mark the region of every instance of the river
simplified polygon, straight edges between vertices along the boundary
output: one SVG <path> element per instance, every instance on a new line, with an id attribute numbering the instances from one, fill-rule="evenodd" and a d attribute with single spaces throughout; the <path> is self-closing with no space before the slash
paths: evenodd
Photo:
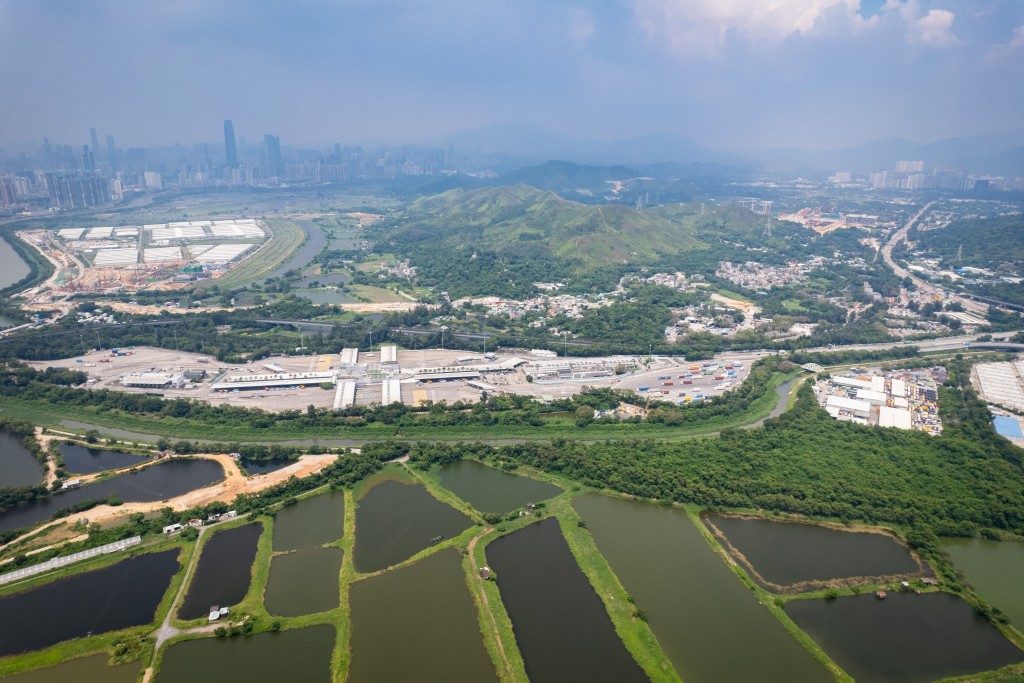
<path id="1" fill-rule="evenodd" d="M 0 237 L 0 290 L 12 285 L 29 275 L 31 271 L 29 266 L 6 240 Z"/>

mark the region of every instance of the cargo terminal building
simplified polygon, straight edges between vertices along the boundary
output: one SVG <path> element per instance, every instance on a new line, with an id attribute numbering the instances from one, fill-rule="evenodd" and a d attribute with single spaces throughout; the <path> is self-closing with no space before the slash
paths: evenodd
<path id="1" fill-rule="evenodd" d="M 263 375 L 242 375 L 225 377 L 211 386 L 212 391 L 249 391 L 291 388 L 303 388 L 307 386 L 318 386 L 324 383 L 334 383 L 336 378 L 336 371 L 328 371 L 324 372 L 313 372 L 279 373 Z"/>

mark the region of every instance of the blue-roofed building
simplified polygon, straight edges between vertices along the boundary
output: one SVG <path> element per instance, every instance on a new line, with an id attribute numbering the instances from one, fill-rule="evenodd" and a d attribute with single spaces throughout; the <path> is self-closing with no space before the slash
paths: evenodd
<path id="1" fill-rule="evenodd" d="M 1020 422 L 1018 418 L 1009 416 L 995 416 L 993 420 L 994 426 L 997 433 L 1012 440 L 1015 439 L 1024 439 L 1024 430 L 1022 430 Z"/>

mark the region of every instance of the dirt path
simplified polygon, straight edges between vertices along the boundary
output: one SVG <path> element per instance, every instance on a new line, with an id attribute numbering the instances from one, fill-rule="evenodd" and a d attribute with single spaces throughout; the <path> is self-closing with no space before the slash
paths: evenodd
<path id="1" fill-rule="evenodd" d="M 180 511 L 218 501 L 228 503 L 232 502 L 237 495 L 245 493 L 255 493 L 281 483 L 293 476 L 301 478 L 319 471 L 340 456 L 330 454 L 304 455 L 296 462 L 279 470 L 261 475 L 243 476 L 237 464 L 230 456 L 222 454 L 197 454 L 188 456 L 214 460 L 221 464 L 225 473 L 225 480 L 168 500 L 139 503 L 127 503 L 117 506 L 101 505 L 86 511 L 78 513 L 33 529 L 29 534 L 34 535 L 45 529 L 63 523 L 71 526 L 85 518 L 91 523 L 103 524 L 112 522 L 138 512 L 149 513 L 168 507 Z M 20 539 L 13 539 L 8 545 Z M 1 551 L 5 546 L 0 546 Z"/>
<path id="2" fill-rule="evenodd" d="M 729 307 L 741 310 L 746 316 L 750 317 L 756 315 L 761 312 L 761 308 L 752 303 L 730 298 L 717 293 L 711 293 L 710 298 L 714 301 L 721 303 Z"/>
<path id="3" fill-rule="evenodd" d="M 507 657 L 496 621 L 490 607 L 488 597 L 486 591 L 481 583 L 478 593 L 485 612 L 488 616 L 494 633 L 496 643 L 504 665 L 510 679 L 514 677 L 511 665 Z M 480 570 L 474 555 L 474 550 L 477 542 L 482 538 L 494 530 L 490 527 L 485 527 L 482 531 L 471 539 L 467 546 L 467 550 L 474 576 L 479 578 Z"/>

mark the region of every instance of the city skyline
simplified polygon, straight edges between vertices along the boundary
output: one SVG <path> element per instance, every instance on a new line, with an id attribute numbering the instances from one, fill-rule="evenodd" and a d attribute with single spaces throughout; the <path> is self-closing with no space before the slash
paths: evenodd
<path id="1" fill-rule="evenodd" d="M 509 3 L 328 3 L 311 0 L 279 9 L 227 1 L 162 6 L 55 2 L 22 3 L 0 0 L 0 90 L 17 95 L 0 102 L 0 146 L 40 144 L 43 137 L 100 149 L 89 128 L 113 133 L 122 148 L 218 140 L 216 120 L 232 119 L 253 142 L 271 131 L 289 144 L 310 146 L 338 141 L 430 144 L 460 131 L 506 124 L 526 124 L 559 134 L 607 141 L 661 132 L 684 136 L 710 148 L 735 151 L 787 147 L 834 149 L 893 136 L 919 142 L 1020 130 L 1024 93 L 1013 85 L 1024 80 L 1024 5 L 1008 0 L 977 5 L 963 0 L 794 0 L 769 9 L 754 0 L 674 2 L 667 0 L 625 0 L 596 7 L 535 2 Z"/>

